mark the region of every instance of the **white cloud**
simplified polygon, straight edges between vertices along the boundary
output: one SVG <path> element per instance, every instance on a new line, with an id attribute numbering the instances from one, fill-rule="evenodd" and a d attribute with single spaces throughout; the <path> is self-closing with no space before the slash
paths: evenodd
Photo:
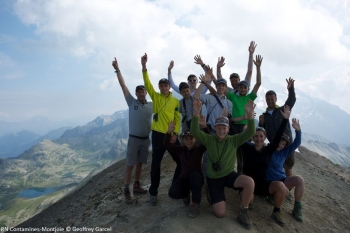
<path id="1" fill-rule="evenodd" d="M 166 77 L 169 60 L 175 60 L 173 75 L 177 83 L 184 80 L 191 73 L 198 75 L 203 71 L 193 63 L 193 57 L 197 54 L 201 55 L 205 63 L 215 66 L 218 56 L 225 56 L 227 62 L 222 71 L 225 77 L 235 71 L 245 76 L 248 54 L 247 48 L 251 39 L 258 43 L 256 54 L 262 54 L 264 58 L 262 69 L 263 76 L 269 76 L 274 82 L 291 76 L 307 88 L 307 92 L 326 100 L 338 101 L 335 97 L 330 98 L 329 85 L 319 80 L 328 79 L 335 80 L 335 93 L 341 93 L 349 99 L 350 96 L 339 83 L 346 85 L 350 82 L 348 71 L 350 53 L 349 49 L 350 23 L 349 1 L 280 1 L 276 0 L 258 1 L 231 1 L 227 0 L 217 1 L 181 1 L 160 0 L 151 2 L 139 0 L 101 1 L 38 1 L 20 0 L 14 6 L 15 12 L 24 23 L 35 26 L 40 41 L 30 41 L 32 48 L 69 54 L 74 57 L 91 61 L 90 66 L 101 80 L 99 88 L 104 91 L 120 88 L 110 65 L 113 57 L 117 57 L 127 84 L 131 90 L 142 81 L 140 61 L 140 56 L 146 51 L 149 56 L 148 68 L 151 80 L 156 84 L 158 79 Z M 344 101 L 337 104 L 350 113 L 350 105 Z M 118 97 L 123 98 L 120 91 Z"/>

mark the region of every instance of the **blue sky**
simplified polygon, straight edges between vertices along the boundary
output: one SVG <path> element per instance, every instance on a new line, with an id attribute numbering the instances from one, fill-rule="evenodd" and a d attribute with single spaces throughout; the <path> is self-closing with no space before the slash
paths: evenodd
<path id="1" fill-rule="evenodd" d="M 281 1 L 277 0 L 257 1 L 217 1 L 213 2 L 193 1 L 189 2 L 177 1 L 108 0 L 92 1 L 36 1 L 22 0 L 20 1 L 0 1 L 0 120 L 9 121 L 21 121 L 37 116 L 44 116 L 55 121 L 70 120 L 81 124 L 103 114 L 110 114 L 127 107 L 111 65 L 112 59 L 116 56 L 127 84 L 132 92 L 137 84 L 142 83 L 140 60 L 141 55 L 147 52 L 149 56 L 148 70 L 153 83 L 166 76 L 169 60 L 175 60 L 173 75 L 177 83 L 185 80 L 189 73 L 201 74 L 202 70 L 192 62 L 196 53 L 201 55 L 205 63 L 216 66 L 217 57 L 222 56 L 226 57 L 226 64 L 222 71 L 227 78 L 232 71 L 245 75 L 248 56 L 247 47 L 252 39 L 258 44 L 255 54 L 263 55 L 262 74 L 274 82 L 282 82 L 290 76 L 296 79 L 296 87 L 311 95 L 337 105 L 350 114 L 349 94 L 350 76 L 350 2 L 334 0 L 330 1 Z"/>

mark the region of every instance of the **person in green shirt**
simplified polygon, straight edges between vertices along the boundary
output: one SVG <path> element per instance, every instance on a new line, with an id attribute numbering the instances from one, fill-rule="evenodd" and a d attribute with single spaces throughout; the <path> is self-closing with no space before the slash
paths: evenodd
<path id="1" fill-rule="evenodd" d="M 236 156 L 236 152 L 237 148 L 248 140 L 255 134 L 254 111 L 255 106 L 254 102 L 250 100 L 245 106 L 245 109 L 248 120 L 248 129 L 244 132 L 233 136 L 228 135 L 229 129 L 229 121 L 227 117 L 220 117 L 216 119 L 214 127 L 215 131 L 215 135 L 209 135 L 199 130 L 199 118 L 202 104 L 197 98 L 193 104 L 193 116 L 191 126 L 191 131 L 194 137 L 207 148 L 208 153 L 207 174 L 207 181 L 211 203 L 214 214 L 218 217 L 224 217 L 226 212 L 226 200 L 224 190 L 225 186 L 236 190 L 240 190 L 241 202 L 237 219 L 243 227 L 250 229 L 252 225 L 248 212 L 249 203 L 253 201 L 254 182 L 252 178 L 235 172 Z"/>

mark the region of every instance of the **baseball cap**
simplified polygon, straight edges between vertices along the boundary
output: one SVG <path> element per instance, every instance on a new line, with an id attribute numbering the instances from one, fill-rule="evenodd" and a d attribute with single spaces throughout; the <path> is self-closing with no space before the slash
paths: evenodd
<path id="1" fill-rule="evenodd" d="M 225 79 L 221 78 L 222 79 L 217 79 L 217 82 L 215 83 L 220 84 L 221 83 L 227 85 L 227 81 Z"/>
<path id="2" fill-rule="evenodd" d="M 158 84 L 163 84 L 161 83 L 169 84 L 169 83 L 168 79 L 164 78 L 163 78 L 161 79 L 160 79 Z"/>
<path id="3" fill-rule="evenodd" d="M 179 86 L 179 91 L 180 91 L 185 88 L 189 88 L 189 85 L 185 82 L 181 82 Z"/>
<path id="4" fill-rule="evenodd" d="M 238 84 L 240 85 L 244 85 L 248 87 L 250 86 L 248 82 L 245 80 L 242 81 Z"/>
<path id="5" fill-rule="evenodd" d="M 240 77 L 237 73 L 233 73 L 230 75 L 230 79 L 236 77 L 236 78 L 240 78 Z"/>
<path id="6" fill-rule="evenodd" d="M 141 89 L 141 90 L 145 90 L 145 86 L 143 85 L 138 85 L 135 90 L 136 92 Z"/>
<path id="7" fill-rule="evenodd" d="M 223 125 L 229 126 L 229 119 L 226 117 L 223 116 L 221 117 L 216 118 L 215 123 L 215 125 L 213 126 L 220 125 L 220 124 Z"/>

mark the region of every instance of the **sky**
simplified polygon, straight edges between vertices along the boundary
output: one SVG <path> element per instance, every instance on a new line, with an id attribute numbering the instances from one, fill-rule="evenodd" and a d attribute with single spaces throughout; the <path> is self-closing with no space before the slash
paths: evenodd
<path id="1" fill-rule="evenodd" d="M 54 1 L 50 0 L 35 1 L 25 0 L 0 0 L 0 120 L 10 122 L 23 121 L 36 116 L 42 116 L 54 121 L 70 120 L 79 123 L 87 122 L 100 115 L 109 115 L 119 110 L 128 108 L 112 66 L 112 60 L 116 57 L 127 85 L 133 94 L 136 86 L 143 83 L 140 60 L 144 52 L 148 54 L 147 68 L 152 82 L 156 86 L 160 78 L 166 78 L 169 62 L 174 59 L 175 65 L 172 71 L 175 82 L 185 81 L 188 75 L 192 73 L 198 76 L 204 71 L 194 63 L 194 56 L 199 54 L 205 63 L 215 67 L 219 56 L 225 56 L 226 63 L 222 70 L 223 77 L 228 78 L 230 73 L 235 72 L 244 77 L 247 69 L 249 43 L 253 40 L 258 44 L 254 55 L 261 54 L 264 58 L 261 68 L 263 86 L 265 77 L 274 82 L 284 84 L 287 77 L 295 78 L 295 86 L 312 96 L 328 101 L 350 114 L 350 4 L 350 0 L 325 0 L 313 1 L 297 0 L 293 1 L 275 0 L 255 1 L 251 0 L 183 1 L 157 0 L 153 1 L 135 0 L 101 0 L 97 1 L 67 0 Z"/>

